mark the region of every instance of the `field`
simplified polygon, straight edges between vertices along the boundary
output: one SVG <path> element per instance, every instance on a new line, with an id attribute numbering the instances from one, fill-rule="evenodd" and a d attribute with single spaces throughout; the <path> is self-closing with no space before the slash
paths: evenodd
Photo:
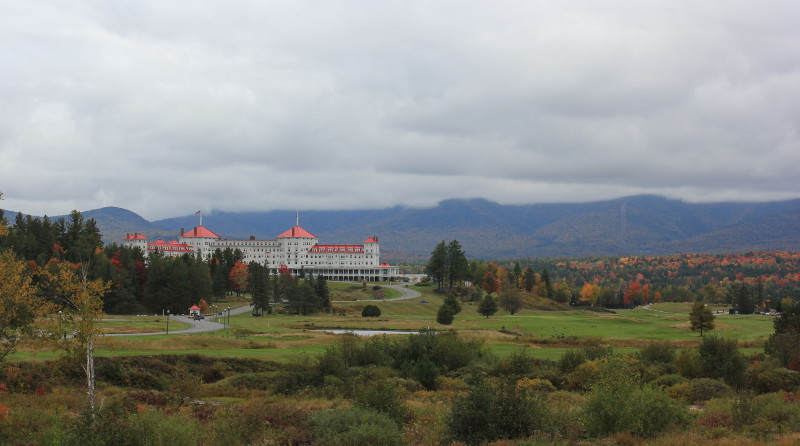
<path id="1" fill-rule="evenodd" d="M 618 311 L 569 307 L 548 311 L 528 308 L 511 315 L 501 310 L 489 318 L 477 314 L 477 304 L 465 303 L 451 326 L 436 324 L 436 313 L 444 298 L 420 287 L 421 296 L 412 299 L 385 301 L 403 294 L 384 287 L 379 298 L 370 284 L 332 284 L 336 297 L 331 313 L 298 316 L 281 311 L 260 317 L 252 316 L 246 298 L 212 302 L 211 309 L 243 308 L 244 312 L 226 319 L 227 329 L 195 334 L 174 333 L 189 326 L 180 315 L 172 318 L 168 335 L 164 316 L 106 316 L 101 323 L 104 333 L 134 336 L 101 336 L 95 343 L 99 401 L 98 418 L 81 417 L 86 384 L 78 365 L 60 359 L 64 353 L 27 348 L 12 355 L 0 371 L 0 444 L 51 445 L 128 444 L 232 446 L 242 444 L 397 444 L 418 445 L 487 444 L 497 446 L 553 444 L 571 445 L 616 444 L 795 444 L 800 436 L 800 377 L 797 372 L 756 365 L 763 360 L 763 343 L 773 331 L 773 317 L 757 315 L 729 315 L 720 308 L 713 334 L 737 341 L 747 375 L 709 379 L 691 365 L 702 338 L 688 327 L 689 304 L 665 303 Z M 416 336 L 396 335 L 367 343 L 323 331 L 324 329 L 414 331 L 430 328 L 457 331 Z M 473 421 L 492 416 L 498 426 L 479 431 L 489 442 L 471 439 Z M 382 316 L 368 319 L 360 314 L 366 304 L 378 305 Z M 608 423 L 593 414 L 609 412 L 622 422 Z M 654 384 L 628 385 L 640 379 Z M 341 415 L 327 424 L 318 420 Z M 714 361 L 732 357 L 726 351 Z M 463 417 L 457 424 L 449 421 L 456 415 Z"/>
<path id="2" fill-rule="evenodd" d="M 661 303 L 629 310 L 597 311 L 582 309 L 555 311 L 524 309 L 512 315 L 501 310 L 487 319 L 476 312 L 477 304 L 465 303 L 451 326 L 436 324 L 436 313 L 443 299 L 426 288 L 416 288 L 423 296 L 414 299 L 377 302 L 362 302 L 374 298 L 370 284 L 364 292 L 362 284 L 331 283 L 332 294 L 341 298 L 333 303 L 336 312 L 301 316 L 280 313 L 255 318 L 248 312 L 230 317 L 230 327 L 216 332 L 186 335 L 156 335 L 120 338 L 104 337 L 97 343 L 97 355 L 102 356 L 119 356 L 165 354 L 201 354 L 217 357 L 257 358 L 284 361 L 296 359 L 298 355 L 318 353 L 336 342 L 337 337 L 320 330 L 327 329 L 359 329 L 415 331 L 429 327 L 439 330 L 456 330 L 466 335 L 481 337 L 499 357 L 524 348 L 532 356 L 544 359 L 557 359 L 567 350 L 588 345 L 609 346 L 620 352 L 631 352 L 653 341 L 668 341 L 678 346 L 695 346 L 700 340 L 699 334 L 690 330 L 688 322 L 689 303 Z M 718 314 L 713 334 L 738 340 L 745 352 L 759 350 L 773 329 L 771 316 Z M 102 324 L 106 333 L 163 332 L 166 328 L 166 319 L 156 316 L 117 316 L 106 318 Z M 56 356 L 54 352 L 26 350 L 12 355 L 13 360 L 50 359 Z M 379 318 L 366 318 L 359 316 L 366 303 L 378 305 L 382 313 Z M 214 303 L 220 308 L 235 307 L 247 304 L 247 299 Z M 188 324 L 174 321 L 169 322 L 171 332 L 186 328 Z M 387 298 L 400 296 L 399 291 L 383 287 Z"/>

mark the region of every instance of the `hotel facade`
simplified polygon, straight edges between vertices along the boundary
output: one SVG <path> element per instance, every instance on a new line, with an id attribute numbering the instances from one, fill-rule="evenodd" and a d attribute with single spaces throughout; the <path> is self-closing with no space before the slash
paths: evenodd
<path id="1" fill-rule="evenodd" d="M 149 243 L 147 237 L 140 233 L 128 234 L 123 242 L 125 246 L 142 249 L 146 256 L 154 252 L 159 252 L 166 256 L 195 255 L 208 260 L 217 249 L 224 250 L 228 248 L 242 251 L 244 263 L 255 262 L 265 265 L 272 271 L 276 271 L 285 265 L 295 276 L 302 270 L 305 274 L 322 275 L 328 280 L 341 281 L 384 281 L 397 280 L 399 274 L 399 267 L 380 262 L 380 245 L 377 237 L 368 237 L 361 245 L 327 244 L 320 244 L 317 237 L 297 224 L 272 240 L 258 240 L 252 237 L 246 240 L 225 239 L 203 226 L 201 221 L 200 225 L 188 231 L 181 230 L 178 240 L 166 242 L 160 239 Z"/>

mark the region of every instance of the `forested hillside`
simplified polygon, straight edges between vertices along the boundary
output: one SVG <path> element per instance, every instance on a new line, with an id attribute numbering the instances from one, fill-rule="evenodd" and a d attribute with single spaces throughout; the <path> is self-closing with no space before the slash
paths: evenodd
<path id="1" fill-rule="evenodd" d="M 800 200 L 759 203 L 690 203 L 653 196 L 635 196 L 599 202 L 503 205 L 480 199 L 444 201 L 432 208 L 395 208 L 348 211 L 304 211 L 300 213 L 300 224 L 320 238 L 321 243 L 361 243 L 367 236 L 380 236 L 383 257 L 389 259 L 424 259 L 435 244 L 444 239 L 458 239 L 472 258 L 628 255 L 659 255 L 685 253 L 728 253 L 777 250 L 800 251 Z M 148 222 L 132 212 L 116 207 L 83 212 L 86 217 L 95 219 L 105 242 L 121 242 L 126 233 L 141 232 L 152 240 L 177 238 L 181 228 L 192 228 L 198 224 L 198 216 L 192 215 Z M 204 212 L 203 225 L 226 238 L 246 238 L 252 235 L 261 239 L 271 239 L 295 224 L 296 212 L 276 210 L 264 212 Z"/>

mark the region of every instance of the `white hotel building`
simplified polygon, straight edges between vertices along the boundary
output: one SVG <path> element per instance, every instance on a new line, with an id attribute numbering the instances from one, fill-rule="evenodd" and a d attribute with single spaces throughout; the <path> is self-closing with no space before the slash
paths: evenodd
<path id="1" fill-rule="evenodd" d="M 243 253 L 243 263 L 254 261 L 263 264 L 273 270 L 277 270 L 284 265 L 296 276 L 302 269 L 306 274 L 323 275 L 329 280 L 340 281 L 383 281 L 396 280 L 399 275 L 399 267 L 380 262 L 380 249 L 377 237 L 369 237 L 360 245 L 323 245 L 318 243 L 318 238 L 298 225 L 293 227 L 279 235 L 273 240 L 257 240 L 253 237 L 247 240 L 235 240 L 225 239 L 201 225 L 187 232 L 182 229 L 178 240 L 166 242 L 160 239 L 150 243 L 144 235 L 139 233 L 129 234 L 123 242 L 124 246 L 140 248 L 146 255 L 152 252 L 160 252 L 168 256 L 179 256 L 185 254 L 197 255 L 204 259 L 209 259 L 215 250 L 238 249 Z"/>

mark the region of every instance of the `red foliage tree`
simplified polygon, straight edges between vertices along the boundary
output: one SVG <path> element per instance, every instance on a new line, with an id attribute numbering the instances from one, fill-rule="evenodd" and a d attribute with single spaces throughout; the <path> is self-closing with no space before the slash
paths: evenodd
<path id="1" fill-rule="evenodd" d="M 241 262 L 237 261 L 231 270 L 229 278 L 230 282 L 230 289 L 235 292 L 237 296 L 238 296 L 246 290 L 248 281 L 248 272 L 247 265 Z"/>
<path id="2" fill-rule="evenodd" d="M 485 273 L 483 282 L 481 286 L 488 294 L 497 293 L 501 292 L 501 282 L 499 278 L 490 270 Z"/>

